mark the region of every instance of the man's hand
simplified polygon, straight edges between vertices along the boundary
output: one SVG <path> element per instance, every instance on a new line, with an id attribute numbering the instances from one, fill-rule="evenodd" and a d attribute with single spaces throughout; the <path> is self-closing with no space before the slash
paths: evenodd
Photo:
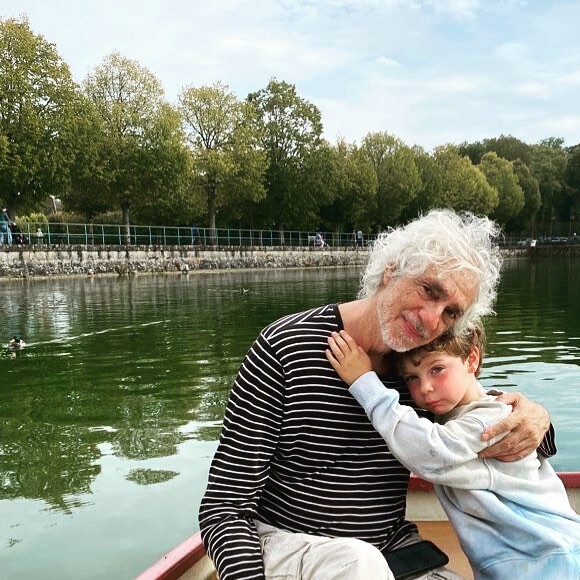
<path id="1" fill-rule="evenodd" d="M 487 429 L 482 435 L 481 439 L 487 441 L 504 432 L 509 432 L 502 440 L 480 452 L 479 457 L 484 458 L 495 458 L 502 461 L 514 461 L 522 458 L 537 449 L 550 425 L 549 413 L 540 405 L 531 401 L 519 392 L 502 394 L 497 400 L 513 406 L 512 413 L 503 420 Z"/>

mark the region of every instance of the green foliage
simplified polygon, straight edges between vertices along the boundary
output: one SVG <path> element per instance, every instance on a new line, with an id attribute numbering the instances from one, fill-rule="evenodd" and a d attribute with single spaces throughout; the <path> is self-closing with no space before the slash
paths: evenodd
<path id="1" fill-rule="evenodd" d="M 46 223 L 58 223 L 81 224 L 85 223 L 84 216 L 75 212 L 61 211 L 46 216 Z"/>
<path id="2" fill-rule="evenodd" d="M 274 225 L 281 227 L 305 228 L 312 227 L 320 207 L 329 203 L 333 198 L 332 183 L 324 185 L 324 176 L 311 174 L 321 170 L 326 173 L 330 168 L 322 168 L 319 162 L 320 155 L 327 155 L 320 149 L 325 147 L 321 139 L 322 129 L 321 114 L 317 107 L 299 96 L 294 85 L 272 79 L 265 89 L 249 94 L 247 100 L 255 108 L 260 134 L 261 148 L 265 151 L 268 161 L 266 176 L 267 197 L 260 204 L 254 204 L 253 212 L 262 227 L 270 227 Z M 313 182 L 317 184 L 316 192 L 310 189 Z"/>
<path id="3" fill-rule="evenodd" d="M 61 198 L 69 217 L 51 216 L 50 221 L 109 223 L 136 223 L 158 225 L 201 225 L 299 229 L 374 230 L 411 218 L 431 208 L 444 206 L 493 216 L 513 231 L 538 230 L 538 235 L 551 231 L 555 220 L 571 224 L 580 211 L 580 147 L 565 148 L 562 138 L 551 136 L 531 146 L 509 134 L 440 148 L 429 154 L 419 147 L 411 148 L 388 132 L 369 132 L 360 147 L 339 141 L 334 145 L 322 140 L 322 117 L 318 107 L 299 96 L 294 85 L 274 79 L 241 102 L 223 82 L 201 87 L 186 86 L 180 94 L 178 109 L 167 104 L 159 80 L 139 63 L 113 52 L 86 77 L 81 91 L 53 45 L 31 30 L 27 18 L 0 18 L 0 200 L 12 216 L 40 211 L 49 195 Z M 45 220 L 41 214 L 29 213 L 23 223 Z"/>
<path id="4" fill-rule="evenodd" d="M 406 208 L 416 197 L 421 187 L 420 173 L 415 162 L 415 157 L 411 149 L 399 139 L 385 132 L 379 133 L 369 133 L 363 140 L 361 147 L 361 152 L 370 163 L 375 173 L 377 181 L 377 193 L 373 203 L 367 207 L 367 216 L 377 228 L 382 229 L 397 222 Z"/>
<path id="5" fill-rule="evenodd" d="M 528 166 L 520 159 L 516 159 L 512 164 L 514 174 L 517 176 L 518 182 L 524 194 L 525 205 L 518 215 L 513 217 L 508 223 L 508 227 L 510 231 L 521 232 L 525 234 L 534 235 L 534 223 L 535 217 L 541 205 L 541 195 L 538 181 L 534 176 Z"/>
<path id="6" fill-rule="evenodd" d="M 70 187 L 70 172 L 75 160 L 78 88 L 73 81 L 67 64 L 62 61 L 55 48 L 42 37 L 33 33 L 26 18 L 18 19 L 0 19 L 0 189 L 3 201 L 13 213 L 34 210 L 49 194 L 60 195 Z"/>
<path id="7" fill-rule="evenodd" d="M 216 215 L 220 210 L 262 200 L 265 196 L 263 181 L 267 161 L 265 153 L 259 147 L 260 134 L 256 122 L 254 108 L 236 98 L 224 84 L 217 83 L 211 86 L 185 88 L 179 95 L 179 106 L 185 135 L 192 157 L 192 201 L 201 199 L 203 204 L 197 203 L 198 208 L 202 207 L 207 217 L 207 224 L 213 230 L 216 226 Z"/>
<path id="8" fill-rule="evenodd" d="M 497 138 L 485 139 L 483 142 L 486 152 L 493 152 L 497 154 L 497 156 L 510 161 L 514 161 L 518 159 L 529 165 L 531 158 L 531 146 L 510 135 L 502 135 Z"/>
<path id="9" fill-rule="evenodd" d="M 512 163 L 500 157 L 494 152 L 489 152 L 484 155 L 479 166 L 486 178 L 489 184 L 497 190 L 498 194 L 498 203 L 494 210 L 492 215 L 501 225 L 505 225 L 508 221 L 515 218 L 523 208 L 525 204 L 524 192 L 520 186 L 516 174 L 514 173 Z"/>
<path id="10" fill-rule="evenodd" d="M 42 213 L 36 213 L 34 212 L 27 215 L 17 216 L 17 224 L 38 223 L 44 224 L 48 223 L 48 218 L 46 214 Z"/>
<path id="11" fill-rule="evenodd" d="M 495 208 L 499 202 L 497 190 L 489 184 L 485 176 L 478 167 L 474 166 L 467 156 L 461 156 L 456 148 L 449 146 L 435 149 L 434 157 L 441 175 L 441 201 L 443 206 L 458 211 L 469 211 L 479 215 L 489 215 Z"/>
<path id="12" fill-rule="evenodd" d="M 377 176 L 370 161 L 362 154 L 360 149 L 354 144 L 349 144 L 344 141 L 339 141 L 337 145 L 329 150 L 333 159 L 327 163 L 334 168 L 333 177 L 335 197 L 331 203 L 321 208 L 321 224 L 325 230 L 346 231 L 351 231 L 358 229 L 370 230 L 373 222 L 369 218 L 367 207 L 374 202 L 377 191 Z"/>
<path id="13" fill-rule="evenodd" d="M 552 138 L 544 140 L 536 145 L 532 145 L 532 155 L 530 168 L 538 181 L 542 200 L 542 204 L 538 213 L 544 232 L 549 232 L 551 228 L 551 223 L 556 214 L 560 199 L 563 197 L 565 189 L 564 175 L 567 161 L 567 154 L 562 147 L 561 139 Z"/>
<path id="14" fill-rule="evenodd" d="M 96 178 L 92 184 L 85 183 L 89 200 L 91 193 L 103 201 L 106 208 L 115 207 L 121 209 L 126 229 L 127 243 L 129 243 L 129 211 L 136 210 L 146 211 L 156 207 L 166 207 L 175 200 L 179 203 L 186 192 L 190 170 L 190 159 L 184 146 L 179 125 L 179 115 L 163 99 L 163 90 L 158 80 L 146 69 L 136 62 L 113 53 L 85 79 L 84 88 L 88 100 L 92 103 L 98 122 L 99 146 L 92 161 L 96 171 Z M 85 206 L 86 213 L 104 209 L 102 204 Z"/>
<path id="15" fill-rule="evenodd" d="M 414 157 L 415 164 L 418 170 L 421 184 L 416 196 L 407 206 L 402 214 L 402 218 L 407 221 L 434 208 L 438 208 L 444 205 L 442 196 L 443 180 L 442 170 L 441 166 L 433 155 L 430 155 L 420 147 L 414 147 L 412 150 Z"/>

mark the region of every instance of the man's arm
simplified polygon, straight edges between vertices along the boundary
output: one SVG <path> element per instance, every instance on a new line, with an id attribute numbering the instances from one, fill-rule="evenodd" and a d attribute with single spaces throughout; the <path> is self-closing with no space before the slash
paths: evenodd
<path id="1" fill-rule="evenodd" d="M 513 406 L 513 412 L 503 420 L 489 428 L 482 434 L 482 441 L 488 441 L 502 433 L 509 432 L 506 436 L 498 442 L 483 450 L 478 456 L 484 458 L 496 458 L 503 461 L 514 461 L 520 459 L 537 449 L 544 457 L 552 457 L 556 452 L 555 437 L 554 430 L 550 423 L 549 415 L 544 407 L 528 399 L 520 393 L 515 392 L 502 394 L 497 400 Z"/>
<path id="2" fill-rule="evenodd" d="M 283 376 L 279 363 L 273 355 L 265 338 L 261 335 L 251 348 L 241 367 L 231 392 L 224 418 L 224 422 L 219 445 L 211 465 L 208 485 L 200 506 L 199 521 L 204 544 L 217 569 L 220 580 L 264 580 L 264 572 L 259 539 L 253 522 L 262 491 L 268 476 L 270 461 L 278 440 L 283 400 L 282 391 Z"/>

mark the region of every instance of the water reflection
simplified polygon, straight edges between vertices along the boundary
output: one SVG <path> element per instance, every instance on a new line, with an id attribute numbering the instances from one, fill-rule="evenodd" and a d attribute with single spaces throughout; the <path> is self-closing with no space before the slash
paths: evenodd
<path id="1" fill-rule="evenodd" d="M 0 397 L 0 500 L 19 497 L 46 500 L 53 509 L 71 510 L 65 497 L 88 493 L 95 477 L 100 473 L 99 446 L 109 445 L 112 453 L 127 459 L 147 459 L 174 455 L 179 445 L 189 438 L 216 439 L 231 380 L 258 329 L 289 308 L 303 308 L 331 293 L 339 298 L 351 295 L 352 275 L 329 270 L 322 283 L 316 283 L 302 271 L 255 274 L 234 273 L 214 276 L 120 278 L 34 281 L 30 283 L 7 284 L 2 312 L 5 332 L 17 332 L 27 338 L 28 346 L 12 361 L 3 361 L 3 386 Z M 191 419 L 216 421 L 192 433 L 179 430 Z M 158 483 L 155 477 L 135 476 L 128 479 L 142 483 Z"/>

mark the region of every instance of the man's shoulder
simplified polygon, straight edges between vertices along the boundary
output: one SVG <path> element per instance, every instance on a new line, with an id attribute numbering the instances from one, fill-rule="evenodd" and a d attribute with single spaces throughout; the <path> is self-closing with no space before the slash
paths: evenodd
<path id="1" fill-rule="evenodd" d="M 297 313 L 286 315 L 273 322 L 264 329 L 262 333 L 265 337 L 270 338 L 274 337 L 279 334 L 294 331 L 306 332 L 311 331 L 317 332 L 324 331 L 330 331 L 342 326 L 338 312 L 338 306 L 335 304 L 328 304 Z"/>

